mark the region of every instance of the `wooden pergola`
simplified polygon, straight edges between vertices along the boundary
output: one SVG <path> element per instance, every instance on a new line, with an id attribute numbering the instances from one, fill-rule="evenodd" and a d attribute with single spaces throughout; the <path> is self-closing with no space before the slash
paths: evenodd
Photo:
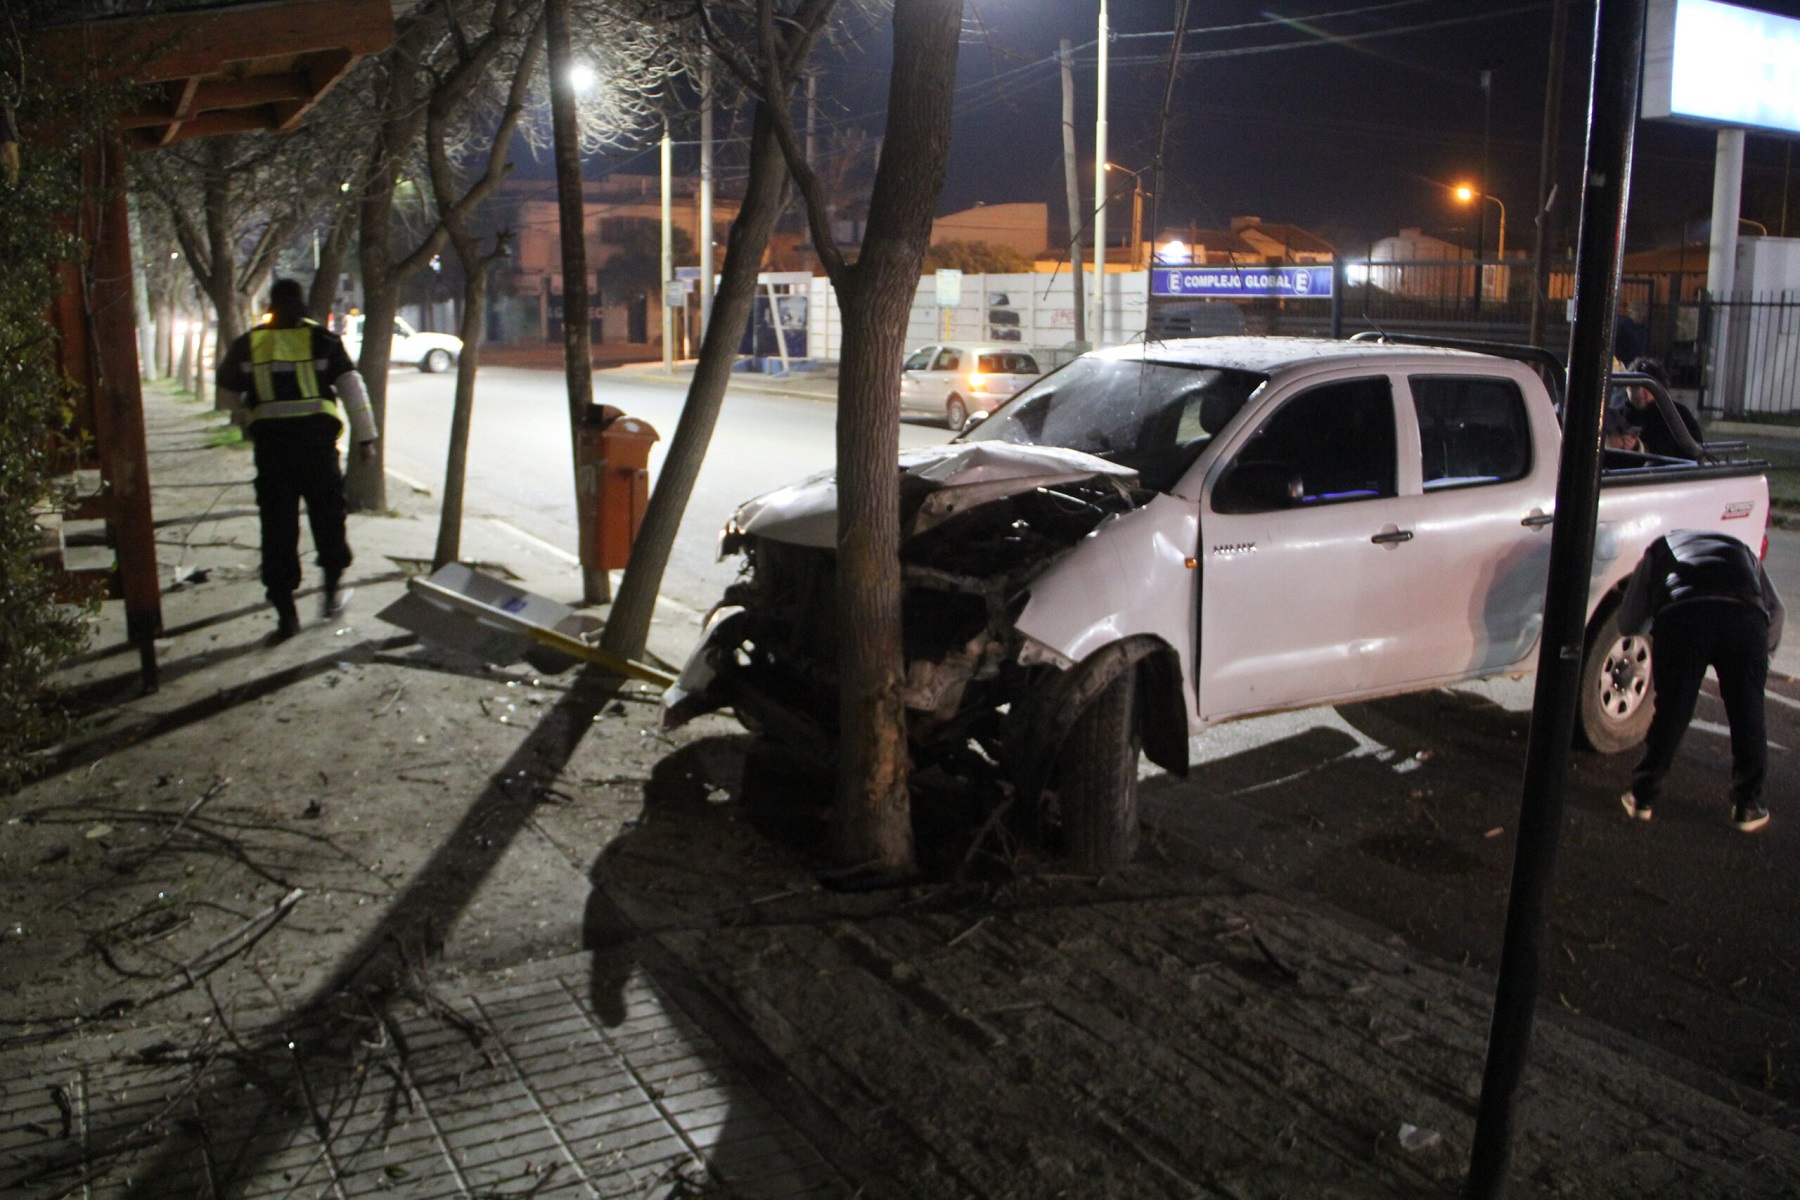
<path id="1" fill-rule="evenodd" d="M 154 691 L 159 679 L 154 645 L 162 620 L 138 355 L 129 218 L 124 186 L 126 154 L 200 137 L 254 131 L 291 132 L 318 100 L 362 59 L 391 45 L 395 28 L 390 0 L 275 0 L 112 19 L 87 20 L 39 31 L 33 42 L 53 69 L 70 77 L 95 77 L 139 85 L 138 101 L 117 119 L 115 135 L 88 153 L 86 198 L 79 219 L 87 256 L 67 268 L 55 311 L 65 371 L 80 389 L 76 431 L 89 434 L 103 489 L 74 516 L 104 519 L 116 559 L 109 594 L 124 601 L 129 641 L 139 650 L 143 688 Z"/>

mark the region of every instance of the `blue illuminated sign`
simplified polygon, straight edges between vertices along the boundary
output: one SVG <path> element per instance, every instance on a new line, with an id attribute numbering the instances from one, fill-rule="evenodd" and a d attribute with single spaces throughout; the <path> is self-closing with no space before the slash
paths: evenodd
<path id="1" fill-rule="evenodd" d="M 1151 293 L 1153 297 L 1235 298 L 1266 296 L 1289 298 L 1328 299 L 1332 294 L 1333 272 L 1330 266 L 1267 266 L 1259 267 L 1196 266 L 1153 268 Z"/>

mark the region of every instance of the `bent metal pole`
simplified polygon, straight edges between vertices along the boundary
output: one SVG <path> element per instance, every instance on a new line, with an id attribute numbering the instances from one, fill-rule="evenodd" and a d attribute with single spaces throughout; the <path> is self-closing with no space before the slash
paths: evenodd
<path id="1" fill-rule="evenodd" d="M 1541 940 L 1561 829 L 1569 753 L 1578 707 L 1599 488 L 1600 438 L 1622 253 L 1642 59 L 1644 0 L 1600 0 L 1594 22 L 1594 53 L 1577 264 L 1576 309 L 1543 626 L 1510 895 L 1481 1094 L 1464 1196 L 1471 1200 L 1497 1200 L 1505 1187 L 1512 1145 L 1514 1101 L 1527 1063 L 1541 971 Z"/>

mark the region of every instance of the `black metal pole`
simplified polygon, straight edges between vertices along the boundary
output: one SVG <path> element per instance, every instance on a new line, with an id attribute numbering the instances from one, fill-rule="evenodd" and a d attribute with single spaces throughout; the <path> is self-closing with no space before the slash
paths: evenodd
<path id="1" fill-rule="evenodd" d="M 1558 165 L 1563 73 L 1566 52 L 1569 0 L 1554 0 L 1544 113 L 1540 150 L 1540 170 L 1536 220 L 1535 267 L 1530 312 L 1529 342 L 1536 347 L 1543 348 L 1548 304 L 1551 236 L 1550 213 Z"/>
<path id="2" fill-rule="evenodd" d="M 1483 262 L 1485 250 L 1485 205 L 1489 192 L 1491 112 L 1491 69 L 1483 65 L 1479 72 L 1480 85 L 1483 96 L 1483 126 L 1481 171 L 1474 200 L 1477 218 L 1477 233 L 1475 249 L 1475 282 L 1472 301 L 1472 312 L 1479 313 L 1482 306 L 1482 294 L 1485 277 Z"/>
<path id="3" fill-rule="evenodd" d="M 1514 1100 L 1527 1063 L 1541 971 L 1541 940 L 1561 828 L 1568 759 L 1578 706 L 1599 484 L 1600 438 L 1622 253 L 1642 55 L 1645 0 L 1600 0 L 1595 16 L 1594 53 L 1577 264 L 1575 316 L 1545 610 L 1509 903 L 1483 1082 L 1465 1192 L 1468 1200 L 1498 1200 L 1505 1186 L 1511 1153 Z"/>
<path id="4" fill-rule="evenodd" d="M 1332 263 L 1332 290 L 1330 302 L 1330 336 L 1334 339 L 1342 339 L 1344 335 L 1343 329 L 1344 321 L 1343 315 L 1344 293 L 1346 287 L 1347 273 L 1343 259 L 1334 252 Z"/>

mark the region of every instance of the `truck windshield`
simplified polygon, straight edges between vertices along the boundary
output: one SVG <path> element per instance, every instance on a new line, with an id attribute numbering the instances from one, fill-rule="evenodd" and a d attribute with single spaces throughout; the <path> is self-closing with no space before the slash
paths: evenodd
<path id="1" fill-rule="evenodd" d="M 1089 453 L 1136 469 L 1145 486 L 1167 491 L 1267 378 L 1248 371 L 1183 364 L 1082 357 L 1030 386 L 963 437 L 968 441 L 990 440 L 1067 448 Z"/>

